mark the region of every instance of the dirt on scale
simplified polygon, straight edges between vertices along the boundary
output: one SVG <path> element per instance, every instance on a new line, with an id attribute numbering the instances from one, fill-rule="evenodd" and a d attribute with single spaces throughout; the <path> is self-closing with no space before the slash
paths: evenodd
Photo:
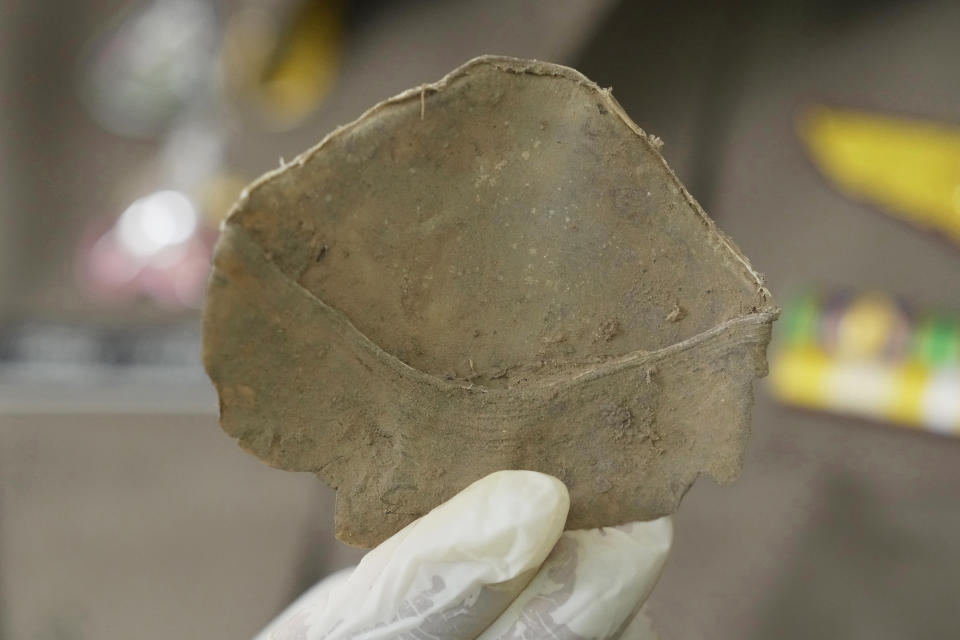
<path id="1" fill-rule="evenodd" d="M 220 394 L 222 427 L 246 449 L 282 470 L 311 471 L 337 490 L 336 528 L 339 539 L 362 547 L 375 545 L 480 477 L 498 469 L 531 469 L 553 474 L 568 486 L 572 500 L 568 528 L 607 526 L 670 514 L 700 472 L 726 483 L 738 476 L 748 435 L 753 380 L 766 372 L 765 350 L 777 311 L 759 273 L 690 196 L 658 152 L 660 141 L 637 127 L 610 94 L 570 68 L 534 61 L 488 56 L 472 60 L 443 78 L 385 101 L 244 191 L 217 244 L 205 315 L 203 361 Z"/>

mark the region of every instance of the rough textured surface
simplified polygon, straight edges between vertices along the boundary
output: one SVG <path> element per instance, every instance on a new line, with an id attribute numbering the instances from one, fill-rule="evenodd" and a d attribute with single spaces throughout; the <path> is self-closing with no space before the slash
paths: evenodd
<path id="1" fill-rule="evenodd" d="M 314 472 L 337 490 L 337 536 L 355 545 L 372 546 L 484 474 L 503 468 L 537 469 L 561 478 L 571 490 L 570 528 L 610 525 L 671 513 L 698 474 L 705 471 L 721 482 L 737 477 L 748 432 L 752 380 L 765 372 L 765 349 L 776 312 L 759 276 L 686 192 L 656 150 L 658 141 L 635 127 L 610 94 L 571 69 L 538 62 L 486 57 L 469 62 L 439 82 L 391 98 L 247 190 L 227 222 L 217 248 L 205 317 L 205 364 L 220 394 L 222 427 L 247 449 L 278 468 Z"/>

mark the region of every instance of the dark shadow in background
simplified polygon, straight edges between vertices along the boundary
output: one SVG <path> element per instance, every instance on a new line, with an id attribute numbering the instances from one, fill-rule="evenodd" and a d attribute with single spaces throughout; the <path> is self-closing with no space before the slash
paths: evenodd
<path id="1" fill-rule="evenodd" d="M 764 614 L 752 639 L 806 640 L 813 637 L 837 639 L 870 637 L 931 638 L 956 637 L 957 627 L 950 613 L 956 606 L 956 590 L 938 589 L 934 585 L 950 584 L 950 576 L 926 576 L 922 573 L 938 565 L 937 558 L 951 558 L 956 555 L 948 531 L 924 531 L 908 513 L 879 502 L 869 487 L 848 475 L 829 477 L 816 503 L 817 508 L 790 555 L 784 558 L 780 581 L 761 602 L 759 609 Z M 924 585 L 929 579 L 930 589 L 922 593 L 905 591 L 905 585 Z M 949 562 L 942 570 L 949 571 Z"/>
<path id="2" fill-rule="evenodd" d="M 622 2 L 611 14 L 573 65 L 601 86 L 613 86 L 615 97 L 642 129 L 665 140 L 662 152 L 680 179 L 709 213 L 717 192 L 716 167 L 722 161 L 731 119 L 742 99 L 742 82 L 748 67 L 763 55 L 759 39 L 771 26 L 787 24 L 793 38 L 815 41 L 817 32 L 840 31 L 875 13 L 894 7 L 895 0 L 828 0 L 768 2 L 749 0 L 714 2 L 707 0 L 682 0 L 678 2 Z"/>
<path id="3" fill-rule="evenodd" d="M 756 30 L 762 26 L 761 13 L 765 4 L 751 0 L 725 3 L 706 0 L 692 0 L 670 3 L 648 2 L 623 2 L 615 9 L 576 63 L 578 69 L 602 86 L 612 86 L 616 98 L 642 129 L 665 140 L 663 153 L 680 178 L 703 206 L 709 211 L 715 189 L 715 168 L 726 142 L 725 133 L 730 115 L 737 107 L 740 80 L 748 62 Z"/>

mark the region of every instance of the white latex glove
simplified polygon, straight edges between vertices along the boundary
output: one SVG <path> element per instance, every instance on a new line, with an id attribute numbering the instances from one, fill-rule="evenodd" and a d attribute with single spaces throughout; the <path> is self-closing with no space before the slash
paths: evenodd
<path id="1" fill-rule="evenodd" d="M 369 552 L 356 568 L 332 575 L 304 594 L 266 628 L 256 640 L 344 640 L 348 639 L 457 640 L 537 640 L 634 639 L 655 637 L 640 609 L 659 576 L 672 542 L 672 524 L 669 518 L 602 529 L 562 532 L 570 504 L 566 487 L 553 476 L 528 471 L 498 471 L 478 481 Z"/>

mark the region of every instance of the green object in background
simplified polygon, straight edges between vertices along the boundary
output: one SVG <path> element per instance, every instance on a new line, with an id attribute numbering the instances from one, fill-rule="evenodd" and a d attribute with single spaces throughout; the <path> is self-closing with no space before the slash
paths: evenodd
<path id="1" fill-rule="evenodd" d="M 934 366 L 941 366 L 960 360 L 960 323 L 953 319 L 943 315 L 933 314 L 924 319 L 920 324 L 915 334 L 913 354 L 919 361 Z"/>
<path id="2" fill-rule="evenodd" d="M 820 304 L 817 296 L 811 292 L 795 299 L 793 303 L 784 310 L 781 323 L 784 328 L 784 337 L 787 342 L 792 345 L 811 343 L 816 341 L 818 322 L 820 311 Z"/>

